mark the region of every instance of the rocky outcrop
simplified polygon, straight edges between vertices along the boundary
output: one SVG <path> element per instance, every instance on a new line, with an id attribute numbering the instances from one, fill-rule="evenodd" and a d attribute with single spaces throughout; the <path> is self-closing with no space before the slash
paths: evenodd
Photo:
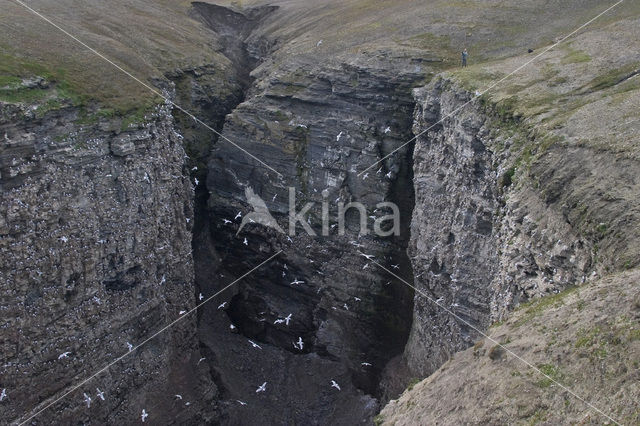
<path id="1" fill-rule="evenodd" d="M 520 133 L 500 131 L 511 125 L 495 115 L 492 110 L 479 99 L 445 78 L 438 78 L 429 85 L 414 92 L 417 102 L 414 131 L 418 135 L 414 155 L 414 179 L 416 198 L 409 251 L 415 274 L 416 287 L 432 299 L 416 295 L 413 326 L 405 354 L 411 369 L 418 375 L 427 376 L 455 353 L 473 344 L 478 334 L 474 329 L 484 330 L 492 322 L 500 319 L 519 302 L 557 292 L 569 286 L 584 282 L 591 267 L 591 244 L 580 236 L 560 212 L 543 200 L 533 185 L 524 166 L 516 170 Z M 538 181 L 536 185 L 545 186 L 546 181 Z"/>
<path id="2" fill-rule="evenodd" d="M 1 103 L 0 188 L 0 290 L 2 294 L 1 384 L 7 395 L 0 406 L 3 420 L 25 419 L 54 403 L 34 419 L 39 422 L 104 424 L 136 421 L 145 408 L 151 420 L 174 417 L 179 421 L 214 419 L 216 387 L 206 379 L 206 365 L 196 366 L 199 356 L 195 335 L 195 318 L 191 316 L 150 340 L 145 340 L 194 306 L 193 265 L 191 253 L 192 187 L 182 173 L 184 152 L 167 105 L 158 107 L 138 124 L 128 125 L 124 132 L 120 121 L 95 117 L 89 121 L 74 107 L 67 107 L 38 116 L 38 106 Z M 187 410 L 173 402 L 176 392 L 194 404 Z M 113 365 L 113 361 L 141 343 L 146 344 Z M 92 400 L 90 407 L 83 401 L 85 392 Z M 97 387 L 104 393 L 104 401 L 97 396 Z M 91 382 L 81 382 L 98 372 Z"/>

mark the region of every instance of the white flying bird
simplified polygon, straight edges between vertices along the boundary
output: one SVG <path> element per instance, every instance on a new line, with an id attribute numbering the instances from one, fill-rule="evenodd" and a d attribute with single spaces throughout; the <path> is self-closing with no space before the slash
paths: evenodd
<path id="1" fill-rule="evenodd" d="M 360 253 L 360 255 L 366 258 L 368 259 L 366 260 L 371 260 L 376 257 L 374 255 L 370 255 L 362 253 Z"/>
<path id="2" fill-rule="evenodd" d="M 84 400 L 87 405 L 88 409 L 89 408 L 91 404 L 91 400 L 92 400 L 86 393 L 82 394 L 84 395 Z"/>
<path id="3" fill-rule="evenodd" d="M 224 223 L 225 224 L 229 224 L 233 222 L 225 218 L 223 219 Z"/>
<path id="4" fill-rule="evenodd" d="M 336 139 L 336 141 L 339 141 L 343 134 L 342 130 L 337 136 Z"/>
<path id="5" fill-rule="evenodd" d="M 384 133 L 387 134 L 391 132 L 391 131 L 390 127 L 386 127 L 384 130 Z"/>
<path id="6" fill-rule="evenodd" d="M 364 174 L 362 179 L 365 180 L 368 178 L 369 174 L 367 173 Z"/>
<path id="7" fill-rule="evenodd" d="M 394 264 L 396 265 L 392 265 L 390 266 L 394 269 L 399 269 L 399 264 Z"/>
<path id="8" fill-rule="evenodd" d="M 304 281 L 301 281 L 296 278 L 293 282 L 289 283 L 292 285 L 298 285 L 304 283 Z"/>
<path id="9" fill-rule="evenodd" d="M 236 220 L 241 217 L 242 217 L 242 213 L 241 212 L 237 212 L 239 213 L 235 216 L 234 220 Z"/>
<path id="10" fill-rule="evenodd" d="M 197 363 L 198 366 L 202 361 L 207 360 L 205 359 L 207 358 L 203 357 L 199 359 Z"/>
<path id="11" fill-rule="evenodd" d="M 360 302 L 361 300 L 362 299 L 358 297 L 354 297 L 354 298 L 356 302 Z"/>
<path id="12" fill-rule="evenodd" d="M 303 350 L 304 345 L 303 341 L 301 337 L 299 337 L 298 341 L 293 343 L 294 347 L 300 350 Z"/>
<path id="13" fill-rule="evenodd" d="M 72 353 L 70 352 L 65 352 L 63 353 L 58 356 L 58 360 L 65 358 L 68 358 L 68 355 Z"/>
<path id="14" fill-rule="evenodd" d="M 274 323 L 275 324 L 280 324 L 285 322 L 285 320 L 283 319 L 279 319 L 279 318 L 275 320 Z"/>
<path id="15" fill-rule="evenodd" d="M 272 202 L 274 202 L 277 197 L 277 194 L 275 194 L 272 199 Z"/>
<path id="16" fill-rule="evenodd" d="M 366 362 L 362 362 L 361 365 L 364 366 L 370 366 L 373 364 Z"/>
<path id="17" fill-rule="evenodd" d="M 243 243 L 244 245 L 248 246 L 248 241 L 246 237 L 245 236 Z"/>
<path id="18" fill-rule="evenodd" d="M 232 330 L 236 329 L 235 325 L 231 324 L 230 325 L 230 329 Z"/>
<path id="19" fill-rule="evenodd" d="M 254 348 L 262 349 L 260 345 L 257 344 L 251 340 L 248 340 L 248 341 L 252 346 Z"/>
<path id="20" fill-rule="evenodd" d="M 240 400 L 236 400 L 236 403 L 237 401 L 240 405 L 245 406 L 248 404 Z"/>
<path id="21" fill-rule="evenodd" d="M 64 236 L 59 238 L 61 239 L 60 240 L 65 243 L 68 241 L 68 238 Z"/>
<path id="22" fill-rule="evenodd" d="M 145 409 L 143 409 L 141 415 L 141 421 L 144 422 L 145 422 L 145 421 L 148 416 L 148 414 Z"/>
<path id="23" fill-rule="evenodd" d="M 319 47 L 321 44 L 322 46 L 323 40 L 321 40 L 317 42 L 316 47 Z"/>
<path id="24" fill-rule="evenodd" d="M 256 389 L 256 393 L 263 392 L 267 391 L 266 390 L 266 388 L 267 382 L 264 382 L 263 384 Z"/>
<path id="25" fill-rule="evenodd" d="M 197 187 L 199 183 L 199 180 L 196 178 L 194 178 L 194 182 Z"/>
<path id="26" fill-rule="evenodd" d="M 219 305 L 217 309 L 219 310 L 225 308 L 227 303 L 228 302 L 223 302 L 223 303 Z"/>
<path id="27" fill-rule="evenodd" d="M 0 401 L 2 401 L 7 397 L 6 388 L 3 388 L 2 392 L 0 394 Z"/>
<path id="28" fill-rule="evenodd" d="M 99 388 L 96 388 L 97 394 L 96 396 L 100 398 L 103 402 L 105 399 L 104 394 L 103 390 L 102 392 Z"/>
<path id="29" fill-rule="evenodd" d="M 201 294 L 200 292 L 198 297 L 200 301 L 204 299 L 204 295 L 203 297 L 202 292 Z"/>
<path id="30" fill-rule="evenodd" d="M 195 166 L 190 170 L 195 171 L 199 169 L 197 168 L 199 167 Z"/>
<path id="31" fill-rule="evenodd" d="M 288 326 L 292 316 L 291 312 L 287 317 L 284 318 L 286 319 L 284 319 L 287 326 Z"/>
<path id="32" fill-rule="evenodd" d="M 184 314 L 188 311 L 185 310 L 180 310 L 179 313 L 179 315 L 183 315 Z"/>
<path id="33" fill-rule="evenodd" d="M 333 380 L 331 380 L 331 386 L 335 388 L 340 391 L 341 389 L 339 385 Z"/>
<path id="34" fill-rule="evenodd" d="M 181 395 L 177 394 L 175 396 L 176 399 L 180 400 L 184 399 L 183 398 Z"/>
<path id="35" fill-rule="evenodd" d="M 346 303 L 343 305 L 344 309 L 348 311 L 349 309 L 348 305 Z"/>
<path id="36" fill-rule="evenodd" d="M 131 350 L 132 352 L 133 346 L 131 343 L 127 342 L 126 343 L 126 344 L 128 348 L 129 353 Z"/>
<path id="37" fill-rule="evenodd" d="M 376 174 L 380 174 L 382 171 L 382 167 L 380 167 L 376 172 Z"/>
<path id="38" fill-rule="evenodd" d="M 391 179 L 392 174 L 391 170 L 390 172 L 388 172 L 385 176 L 389 179 Z"/>

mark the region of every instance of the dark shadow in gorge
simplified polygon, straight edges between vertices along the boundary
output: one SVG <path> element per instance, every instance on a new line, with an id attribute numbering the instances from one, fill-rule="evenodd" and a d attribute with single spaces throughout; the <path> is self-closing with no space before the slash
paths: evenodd
<path id="1" fill-rule="evenodd" d="M 208 297 L 264 260 L 278 248 L 287 252 L 201 309 L 198 320 L 202 350 L 219 390 L 220 403 L 228 416 L 225 422 L 235 424 L 260 419 L 268 424 L 292 420 L 312 424 L 332 422 L 344 424 L 371 418 L 377 411 L 377 402 L 368 395 L 384 400 L 400 391 L 399 385 L 380 388 L 381 376 L 387 361 L 402 354 L 411 325 L 413 294 L 409 288 L 399 282 L 387 285 L 393 278 L 381 270 L 349 278 L 362 283 L 346 292 L 340 285 L 292 288 L 287 282 L 296 278 L 311 283 L 318 279 L 320 265 L 335 276 L 331 266 L 344 257 L 344 249 L 350 251 L 350 263 L 359 257 L 352 247 L 332 237 L 312 239 L 302 236 L 291 245 L 273 231 L 251 226 L 244 233 L 251 242 L 247 246 L 235 234 L 236 227 L 222 225 L 223 219 L 233 220 L 239 210 L 248 211 L 240 195 L 233 195 L 223 187 L 207 186 L 210 180 L 210 150 L 218 140 L 211 133 L 198 128 L 191 119 L 176 113 L 176 120 L 185 138 L 191 176 L 197 180 L 194 211 L 193 251 L 197 292 Z M 216 87 L 203 69 L 184 70 L 171 77 L 176 84 L 178 100 L 220 132 L 226 116 L 242 103 L 252 83 L 250 73 L 261 59 L 251 55 L 244 41 L 261 18 L 273 9 L 242 13 L 203 3 L 194 3 L 194 16 L 202 20 L 221 37 L 224 52 L 235 68 L 234 90 L 224 98 L 217 98 Z M 411 270 L 406 251 L 413 200 L 411 149 L 400 158 L 400 171 L 386 198 L 398 204 L 402 212 L 402 237 L 379 240 L 367 236 L 366 247 L 380 251 L 386 268 L 397 262 L 405 272 Z M 413 105 L 408 84 L 399 91 L 402 105 L 388 105 L 383 115 L 392 110 L 404 139 L 410 132 Z M 372 291 L 358 317 L 348 307 L 335 312 L 337 302 L 356 308 L 352 292 L 357 290 Z M 270 389 L 281 389 L 280 394 L 255 395 L 255 387 L 268 380 Z M 294 320 L 286 327 L 275 326 L 274 322 L 292 313 Z M 334 378 L 342 384 L 339 396 L 328 385 Z M 302 350 L 292 345 L 299 337 L 306 343 Z M 250 409 L 238 404 L 237 399 L 246 399 Z M 396 87 L 383 85 L 383 90 L 396 91 Z M 247 339 L 258 343 L 262 348 L 254 348 Z M 257 191 L 263 183 L 251 181 Z M 402 278 L 412 283 L 411 272 Z M 360 364 L 371 361 L 371 368 Z M 395 376 L 403 372 L 394 368 Z M 392 99 L 397 93 L 387 93 Z"/>

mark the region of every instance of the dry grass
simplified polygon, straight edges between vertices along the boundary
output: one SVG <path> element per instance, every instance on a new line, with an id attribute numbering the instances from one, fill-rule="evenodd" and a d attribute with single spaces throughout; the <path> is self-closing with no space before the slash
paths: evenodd
<path id="1" fill-rule="evenodd" d="M 101 2 L 93 1 L 79 3 L 66 0 L 53 2 L 37 1 L 28 4 L 144 81 L 163 77 L 164 73 L 177 67 L 219 62 L 220 58 L 212 49 L 214 42 L 213 34 L 198 22 L 188 17 L 189 2 L 173 2 L 165 0 L 151 2 L 142 0 Z M 0 50 L 3 59 L 0 68 L 1 78 L 28 77 L 35 74 L 45 76 L 62 86 L 76 101 L 98 100 L 104 106 L 125 112 L 149 104 L 153 97 L 149 91 L 120 72 L 41 19 L 15 3 L 7 2 L 0 15 L 0 31 L 3 35 Z"/>
<path id="2" fill-rule="evenodd" d="M 596 1 L 567 1 L 548 9 L 515 1 L 506 2 L 436 1 L 426 3 L 413 0 L 386 2 L 370 0 L 322 0 L 315 2 L 284 0 L 215 1 L 215 3 L 240 8 L 270 3 L 281 6 L 281 10 L 268 19 L 261 31 L 268 37 L 279 40 L 279 49 L 273 54 L 275 63 L 294 62 L 302 57 L 338 61 L 356 55 L 378 58 L 383 51 L 392 51 L 399 55 L 443 59 L 442 68 L 457 66 L 459 51 L 465 46 L 470 48 L 471 64 L 499 57 L 507 57 L 542 44 L 580 22 L 583 15 L 589 15 L 602 6 Z M 213 33 L 188 16 L 191 5 L 189 1 L 116 0 L 107 2 L 92 0 L 79 3 L 68 0 L 53 1 L 37 0 L 29 4 L 145 81 L 163 76 L 168 70 L 207 63 L 220 64 L 221 78 L 225 78 L 224 62 L 216 52 L 217 42 Z M 0 54 L 15 59 L 16 65 L 25 61 L 45 67 L 47 73 L 80 99 L 94 99 L 118 111 L 132 110 L 149 103 L 149 92 L 22 7 L 9 1 L 0 13 Z M 3 79 L 32 73 L 33 68 L 17 70 L 10 72 L 2 68 Z M 323 40 L 323 46 L 316 48 L 318 40 Z M 575 9 L 584 12 L 576 16 Z"/>
<path id="3" fill-rule="evenodd" d="M 561 383 L 623 424 L 637 424 L 640 420 L 637 402 L 640 395 L 637 379 L 640 369 L 638 358 L 640 354 L 640 309 L 634 304 L 640 272 L 636 270 L 615 275 L 552 297 L 551 303 L 543 298 L 516 312 L 503 324 L 491 328 L 489 334 L 494 340 L 505 342 L 507 348 L 535 365 L 544 375 L 537 372 L 507 353 L 500 357 L 487 353 L 479 357 L 477 349 L 471 348 L 457 355 L 433 375 L 416 385 L 386 407 L 381 414 L 386 424 L 402 425 L 438 423 L 447 424 L 535 424 L 539 422 L 556 424 L 603 424 L 607 419 L 590 410 L 578 399 L 559 388 L 557 383 Z M 536 310 L 535 318 L 531 317 L 531 308 Z M 520 326 L 526 318 L 529 327 Z M 494 344 L 485 339 L 485 345 Z"/>

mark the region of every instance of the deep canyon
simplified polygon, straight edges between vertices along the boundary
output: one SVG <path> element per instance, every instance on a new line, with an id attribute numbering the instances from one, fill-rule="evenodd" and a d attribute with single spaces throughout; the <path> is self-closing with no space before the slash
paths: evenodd
<path id="1" fill-rule="evenodd" d="M 169 101 L 154 101 L 138 114 L 107 113 L 95 99 L 80 105 L 67 95 L 64 82 L 31 65 L 30 76 L 10 81 L 0 91 L 0 219 L 1 360 L 0 385 L 10 396 L 0 403 L 0 417 L 8 423 L 65 424 L 128 424 L 139 421 L 143 409 L 151 424 L 372 424 L 382 409 L 416 381 L 430 376 L 457 353 L 473 346 L 492 324 L 500 324 L 519 306 L 639 265 L 638 153 L 626 145 L 590 145 L 579 125 L 592 120 L 581 109 L 605 96 L 634 93 L 637 57 L 601 60 L 620 70 L 610 81 L 569 81 L 573 68 L 555 71 L 554 97 L 545 94 L 545 110 L 522 93 L 552 80 L 527 74 L 507 89 L 511 98 L 492 98 L 476 90 L 489 77 L 496 79 L 510 58 L 547 41 L 548 35 L 534 33 L 540 19 L 556 30 L 574 24 L 556 10 L 536 17 L 501 47 L 485 41 L 506 38 L 497 24 L 469 29 L 463 20 L 444 28 L 438 22 L 468 15 L 437 8 L 428 35 L 419 35 L 406 7 L 390 12 L 357 4 L 358 23 L 324 31 L 324 23 L 350 17 L 332 1 L 308 7 L 292 1 L 249 5 L 194 2 L 182 14 L 199 33 L 203 58 L 175 61 L 168 56 L 151 82 Z M 253 222 L 239 229 L 243 217 L 252 211 L 247 189 L 259 196 L 283 230 L 289 229 L 290 199 L 295 194 L 296 212 L 312 202 L 293 236 Z M 477 46 L 477 56 L 495 57 L 492 71 L 456 70 L 457 48 L 462 42 Z M 374 222 L 390 212 L 375 207 L 383 201 L 399 206 L 399 233 L 382 236 L 373 232 Z M 346 212 L 344 236 L 338 233 L 338 203 L 366 205 L 364 233 L 356 208 Z M 623 45 L 636 37 L 637 16 L 614 21 Z M 395 26 L 407 23 L 401 41 L 380 36 L 379 24 L 389 15 Z M 620 114 L 607 120 L 637 131 L 637 119 Z M 485 10 L 497 23 L 517 12 Z M 593 46 L 602 34 L 585 33 L 579 40 L 586 46 Z M 632 98 L 616 99 L 622 111 L 632 110 Z M 329 207 L 329 228 L 323 232 L 323 200 Z M 569 67 L 564 51 L 550 60 Z M 35 91 L 39 97 L 16 101 L 15 96 Z M 571 103 L 576 96 L 591 96 L 588 102 Z"/>

